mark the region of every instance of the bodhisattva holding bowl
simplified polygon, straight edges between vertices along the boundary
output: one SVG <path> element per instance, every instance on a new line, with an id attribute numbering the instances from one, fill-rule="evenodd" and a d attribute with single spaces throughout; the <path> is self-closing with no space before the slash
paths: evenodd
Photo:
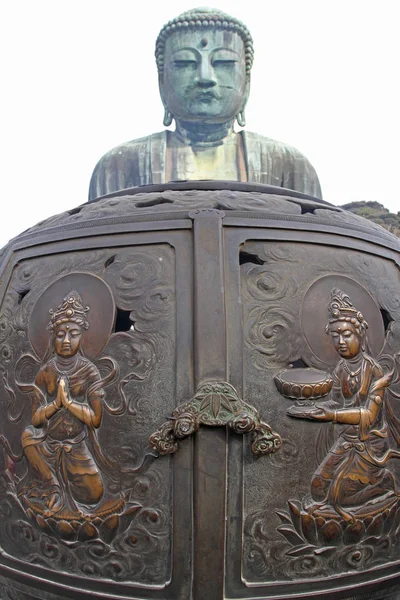
<path id="1" fill-rule="evenodd" d="M 329 321 L 325 330 L 331 337 L 335 348 L 341 358 L 333 373 L 332 399 L 336 401 L 337 409 L 323 404 L 287 412 L 293 417 L 310 419 L 338 424 L 339 433 L 336 440 L 312 477 L 311 489 L 312 503 L 306 508 L 314 513 L 333 517 L 338 514 L 349 522 L 357 516 L 363 517 L 374 514 L 398 501 L 395 478 L 388 465 L 390 458 L 400 458 L 400 452 L 390 448 L 390 433 L 399 444 L 400 440 L 399 424 L 385 395 L 385 390 L 394 378 L 392 370 L 385 374 L 380 364 L 368 353 L 367 323 L 361 312 L 354 307 L 348 295 L 338 289 L 333 289 L 329 306 Z"/>

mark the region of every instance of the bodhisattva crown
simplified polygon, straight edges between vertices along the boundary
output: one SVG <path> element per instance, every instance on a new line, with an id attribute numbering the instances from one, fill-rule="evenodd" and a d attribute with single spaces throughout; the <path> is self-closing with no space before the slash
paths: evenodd
<path id="1" fill-rule="evenodd" d="M 360 335 L 363 332 L 368 328 L 368 324 L 364 318 L 363 314 L 355 308 L 351 301 L 349 296 L 338 288 L 334 288 L 331 293 L 331 299 L 328 306 L 329 316 L 329 322 L 326 328 L 327 333 L 329 333 L 329 327 L 333 322 L 342 321 L 350 322 L 355 328 Z"/>
<path id="2" fill-rule="evenodd" d="M 52 331 L 53 331 L 63 323 L 70 322 L 74 322 L 86 330 L 90 327 L 87 318 L 87 314 L 89 310 L 88 306 L 85 307 L 79 294 L 73 289 L 63 300 L 54 312 L 51 308 L 50 311 L 51 319 L 47 328 Z"/>

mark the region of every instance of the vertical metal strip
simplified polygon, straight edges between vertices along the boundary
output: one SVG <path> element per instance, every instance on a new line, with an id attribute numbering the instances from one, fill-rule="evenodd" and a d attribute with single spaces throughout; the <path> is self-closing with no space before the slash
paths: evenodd
<path id="1" fill-rule="evenodd" d="M 194 485 L 194 517 L 195 531 L 193 600 L 222 600 L 224 593 L 226 493 L 226 475 L 227 449 L 225 428 L 202 427 L 195 436 Z M 196 386 L 207 380 L 226 380 L 226 335 L 223 254 L 222 221 L 225 213 L 215 210 L 200 210 L 191 213 L 194 223 L 194 274 L 195 322 L 194 326 L 195 340 L 195 380 Z"/>

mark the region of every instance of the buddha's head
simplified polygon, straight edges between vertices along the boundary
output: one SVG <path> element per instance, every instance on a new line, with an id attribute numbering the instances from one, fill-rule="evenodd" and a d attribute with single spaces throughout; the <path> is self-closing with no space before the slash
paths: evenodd
<path id="1" fill-rule="evenodd" d="M 79 325 L 72 321 L 61 324 L 54 332 L 54 347 L 57 354 L 65 358 L 73 356 L 77 353 L 80 347 L 83 331 Z"/>
<path id="2" fill-rule="evenodd" d="M 326 327 L 326 331 L 331 337 L 336 350 L 342 358 L 349 359 L 356 358 L 361 352 L 365 350 L 366 338 L 366 332 L 368 325 L 361 312 L 356 309 L 351 302 L 349 296 L 340 290 L 336 288 L 331 291 L 331 300 L 329 304 L 329 321 Z"/>
<path id="3" fill-rule="evenodd" d="M 48 328 L 53 332 L 53 343 L 56 354 L 64 358 L 68 358 L 77 354 L 80 349 L 84 331 L 90 327 L 87 318 L 89 307 L 85 307 L 79 294 L 73 290 L 64 298 L 62 302 L 55 311 L 50 310 L 51 318 Z"/>
<path id="4" fill-rule="evenodd" d="M 248 97 L 250 85 L 250 72 L 253 61 L 253 45 L 251 35 L 245 26 L 237 20 L 215 9 L 193 9 L 178 16 L 163 27 L 157 39 L 155 52 L 159 76 L 160 93 L 165 109 L 164 125 L 169 126 L 174 118 L 178 124 L 191 127 L 195 126 L 204 127 L 233 123 L 236 117 L 240 126 L 244 126 L 244 110 Z"/>

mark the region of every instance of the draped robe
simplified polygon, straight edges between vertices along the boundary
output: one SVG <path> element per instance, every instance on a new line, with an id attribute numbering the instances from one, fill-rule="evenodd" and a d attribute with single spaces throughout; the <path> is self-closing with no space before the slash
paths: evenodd
<path id="1" fill-rule="evenodd" d="M 137 186 L 166 183 L 168 179 L 167 172 L 167 159 L 168 139 L 176 133 L 167 130 L 125 143 L 109 151 L 97 164 L 92 175 L 89 192 L 89 201 L 110 193 Z M 316 197 L 322 197 L 319 181 L 315 170 L 306 157 L 293 147 L 263 136 L 242 130 L 237 136 L 243 148 L 245 167 L 247 175 L 245 180 L 250 183 L 258 183 L 287 188 Z M 219 179 L 218 174 L 214 179 Z"/>
<path id="2" fill-rule="evenodd" d="M 345 368 L 345 361 L 341 359 L 334 372 L 333 396 L 337 400 L 342 399 L 343 409 L 360 408 L 360 423 L 356 425 L 346 424 L 336 425 L 341 432 L 314 474 L 312 482 L 312 492 L 313 500 L 319 503 L 333 506 L 340 514 L 345 515 L 353 510 L 368 514 L 368 502 L 373 506 L 381 497 L 390 503 L 395 495 L 395 481 L 392 472 L 380 461 L 389 449 L 389 429 L 387 417 L 392 416 L 390 407 L 384 397 L 374 422 L 369 423 L 364 410 L 371 402 L 377 402 L 377 392 L 371 395 L 370 390 L 372 384 L 383 376 L 383 369 L 369 356 L 364 353 L 359 376 L 359 381 L 353 390 L 350 382 L 351 378 Z M 395 423 L 393 417 L 389 424 Z"/>
<path id="3" fill-rule="evenodd" d="M 93 426 L 88 426 L 69 412 L 66 408 L 62 408 L 52 416 L 40 427 L 29 426 L 23 431 L 22 442 L 25 453 L 29 447 L 35 447 L 37 451 L 35 455 L 35 465 L 31 464 L 20 486 L 20 493 L 40 502 L 56 489 L 63 495 L 62 504 L 72 510 L 76 501 L 89 505 L 99 501 L 103 493 L 103 486 L 99 466 L 103 470 L 107 461 L 101 452 Z M 103 382 L 98 370 L 92 362 L 82 355 L 79 355 L 75 367 L 68 377 L 70 396 L 74 402 L 90 408 L 95 400 L 102 401 L 104 395 Z M 42 366 L 35 380 L 36 391 L 33 395 L 33 411 L 38 410 L 55 400 L 60 376 L 56 368 L 55 357 Z M 87 443 L 89 436 L 92 453 Z"/>

